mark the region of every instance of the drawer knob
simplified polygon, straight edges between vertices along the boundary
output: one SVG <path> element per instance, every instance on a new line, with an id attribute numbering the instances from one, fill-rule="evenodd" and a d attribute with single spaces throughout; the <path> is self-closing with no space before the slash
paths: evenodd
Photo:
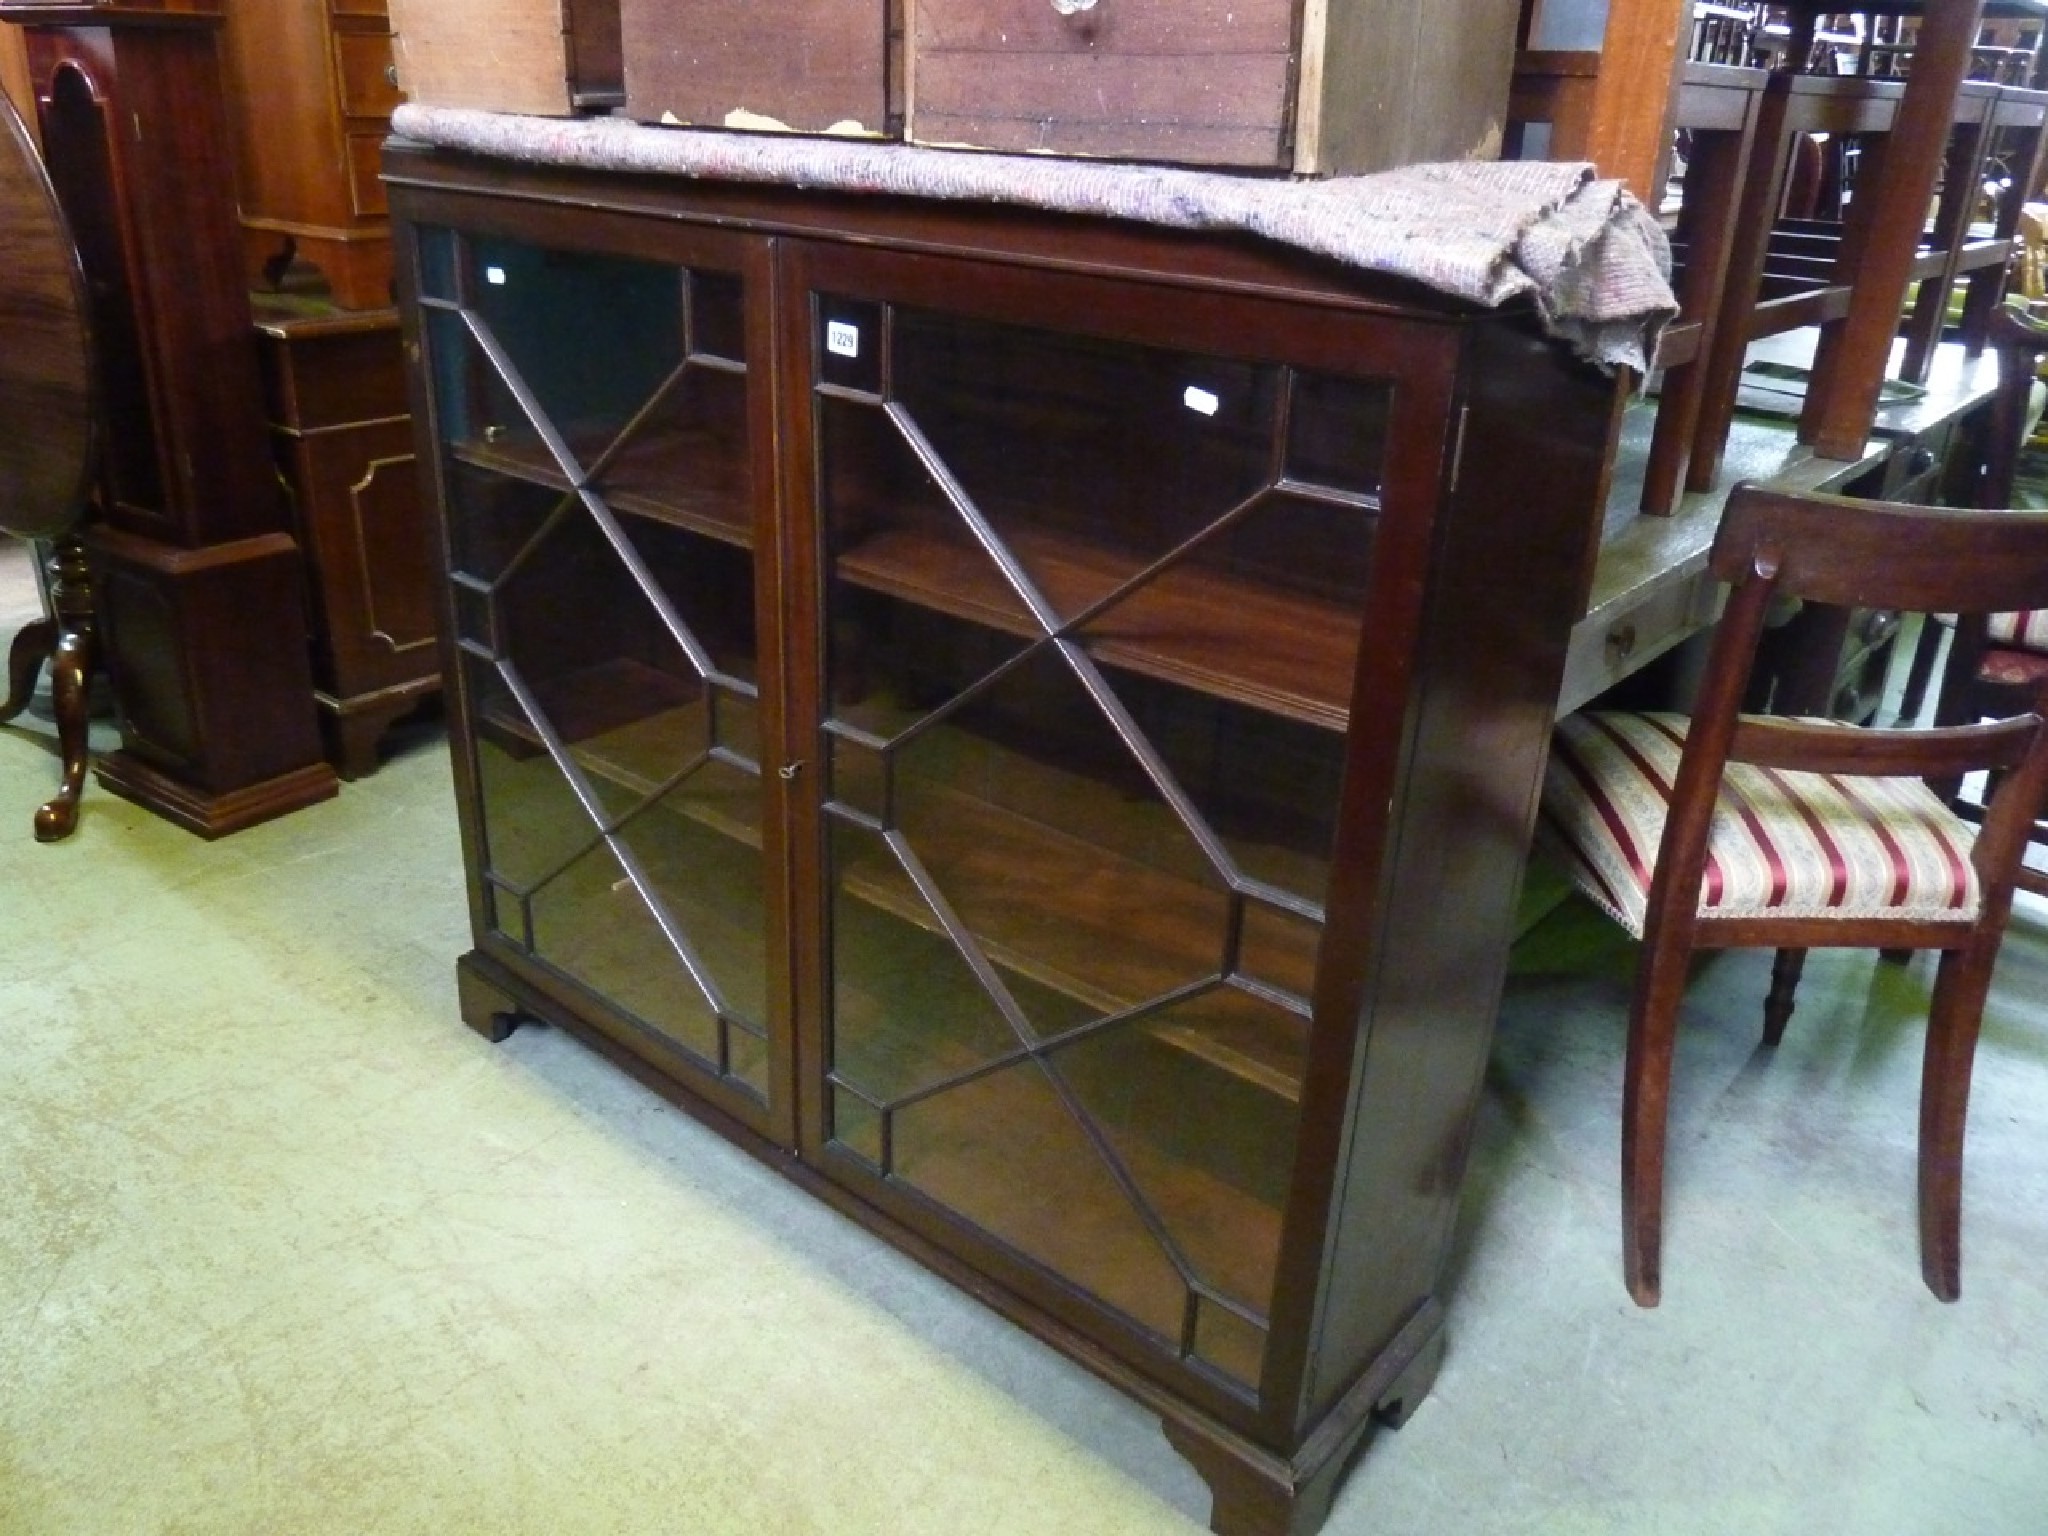
<path id="1" fill-rule="evenodd" d="M 1068 16 L 1094 8 L 1099 0 L 1051 0 L 1052 8 L 1061 16 Z"/>
<path id="2" fill-rule="evenodd" d="M 1638 638 L 1636 627 L 1631 623 L 1622 623 L 1611 629 L 1605 637 L 1605 648 L 1608 659 L 1614 663 L 1626 661 L 1636 649 Z"/>

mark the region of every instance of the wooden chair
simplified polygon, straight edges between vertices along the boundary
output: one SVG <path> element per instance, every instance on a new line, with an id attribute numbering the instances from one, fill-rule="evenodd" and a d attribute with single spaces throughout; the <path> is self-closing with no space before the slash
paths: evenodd
<path id="1" fill-rule="evenodd" d="M 1756 338 L 1811 323 L 1821 329 L 1798 435 L 1823 457 L 1856 458 L 1866 444 L 1898 324 L 1899 306 L 1912 278 L 1941 271 L 1922 244 L 1928 209 L 1954 126 L 1958 95 L 1977 33 L 1973 6 L 1927 7 L 1916 34 L 1912 72 L 1904 83 L 1865 77 L 1774 74 L 1758 124 L 1754 164 L 1736 212 L 1736 241 L 1703 382 L 1704 400 L 1687 472 L 1687 489 L 1705 492 L 1715 485 L 1728 438 L 1746 348 Z M 1788 166 L 1800 140 L 1815 134 L 1857 138 L 1860 165 L 1854 197 L 1838 230 L 1824 231 L 1820 250 L 1807 230 L 1777 228 Z M 1825 17 L 1817 6 L 1787 5 L 1792 30 L 1789 58 L 1804 61 Z"/>
<path id="2" fill-rule="evenodd" d="M 1931 235 L 1913 273 L 1919 285 L 1903 329 L 1907 344 L 1898 376 L 1914 383 L 1926 383 L 1936 346 L 1948 330 L 1949 295 L 1961 288 L 1965 298 L 1955 332 L 1973 357 L 1987 344 L 1991 317 L 2004 294 L 2008 271 L 2020 247 L 2019 226 L 2027 193 L 2037 179 L 2044 149 L 2048 149 L 2048 93 L 2002 85 L 1967 84 L 1961 89 Z M 1988 219 L 1978 218 L 1987 196 L 1991 204 Z"/>
<path id="3" fill-rule="evenodd" d="M 1710 559 L 1712 572 L 1732 586 L 1692 716 L 1600 713 L 1571 716 L 1557 728 L 1544 794 L 1542 836 L 1583 891 L 1643 941 L 1627 1045 L 1622 1151 L 1625 1281 L 1639 1305 L 1657 1304 L 1667 1103 L 1678 1010 L 1695 950 L 1767 946 L 1780 952 L 1764 1014 L 1764 1043 L 1780 1039 L 1808 947 L 1892 947 L 1941 951 L 1928 1028 L 1920 1117 L 1919 1190 L 1922 1267 L 1927 1286 L 1944 1301 L 1959 1295 L 1961 1159 L 1970 1071 L 1980 1014 L 2012 902 L 2014 877 L 2034 809 L 2048 790 L 2048 686 L 2034 691 L 2024 711 L 1998 723 L 1938 730 L 1883 731 L 1812 720 L 1741 715 L 1740 704 L 1768 613 L 1784 600 L 1967 613 L 2048 607 L 2048 514 L 1942 509 L 1781 493 L 1744 483 L 1731 494 Z M 1976 835 L 1924 780 L 1985 769 L 2001 776 Z"/>
<path id="4" fill-rule="evenodd" d="M 36 148 L 10 102 L 0 94 L 0 531 L 51 545 L 51 617 L 18 632 L 9 650 L 7 698 L 0 705 L 0 723 L 20 713 L 46 660 L 50 666 L 62 764 L 59 792 L 34 813 L 37 840 L 58 840 L 74 829 L 87 764 L 88 680 L 97 656 L 90 585 L 80 531 L 90 500 L 97 414 L 94 364 L 84 279 L 76 251 Z"/>
<path id="5" fill-rule="evenodd" d="M 1688 61 L 1681 69 L 1673 100 L 1675 127 L 1685 133 L 1691 150 L 1673 236 L 1674 284 L 1680 312 L 1661 334 L 1656 364 L 1663 375 L 1640 506 L 1653 516 L 1673 513 L 1705 398 L 1706 371 L 1735 245 L 1734 209 L 1750 164 L 1766 77 L 1762 70 Z"/>
<path id="6" fill-rule="evenodd" d="M 2048 603 L 2017 611 L 1959 616 L 1954 627 L 1936 705 L 1936 725 L 1961 725 L 2010 712 L 2048 682 Z M 1990 425 L 1981 499 L 2011 500 L 2039 359 L 2048 349 L 2048 321 L 2036 319 L 2015 306 L 1997 310 L 1990 326 L 2000 365 L 2000 384 Z M 1957 812 L 1972 821 L 1981 820 L 1988 807 L 1957 784 L 1942 784 Z M 2015 879 L 2021 889 L 2048 897 L 2048 870 L 2021 862 Z M 2048 800 L 2037 801 L 2028 842 L 2048 854 Z"/>

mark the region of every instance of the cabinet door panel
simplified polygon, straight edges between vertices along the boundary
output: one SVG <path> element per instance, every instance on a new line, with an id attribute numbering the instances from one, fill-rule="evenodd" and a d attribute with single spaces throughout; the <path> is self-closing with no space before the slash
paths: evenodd
<path id="1" fill-rule="evenodd" d="M 474 824 L 489 927 L 509 949 L 576 990 L 637 1050 L 687 1078 L 710 1078 L 745 1111 L 771 1099 L 773 871 L 764 782 L 742 285 L 738 276 L 428 230 L 422 269 L 465 710 L 473 739 Z"/>
<path id="2" fill-rule="evenodd" d="M 846 1177 L 943 1216 L 970 1246 L 991 1244 L 1083 1293 L 1156 1349 L 1248 1388 L 1259 1384 L 1293 1161 L 1360 623 L 1369 620 L 1392 387 L 1383 379 L 1304 372 L 1250 356 L 1102 336 L 1049 279 L 1040 312 L 1075 316 L 1062 332 L 863 294 L 815 295 L 812 412 L 826 623 L 824 857 L 829 890 L 823 1155 Z M 1096 315 L 1117 309 L 1092 286 Z"/>

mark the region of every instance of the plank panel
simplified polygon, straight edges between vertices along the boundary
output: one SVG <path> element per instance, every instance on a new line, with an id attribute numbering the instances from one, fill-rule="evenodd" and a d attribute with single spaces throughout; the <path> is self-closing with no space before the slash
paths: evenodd
<path id="1" fill-rule="evenodd" d="M 561 0 L 390 0 L 400 90 L 418 104 L 552 115 L 568 114 L 571 104 Z"/>
<path id="2" fill-rule="evenodd" d="M 1277 168 L 1286 165 L 1293 71 L 1293 12 L 1289 0 L 1116 0 L 1064 16 L 1042 0 L 913 0 L 908 133 L 916 142 Z"/>
<path id="3" fill-rule="evenodd" d="M 697 125 L 880 134 L 887 130 L 887 7 L 883 0 L 693 0 L 687 7 L 668 0 L 619 0 L 627 112 L 636 119 Z"/>

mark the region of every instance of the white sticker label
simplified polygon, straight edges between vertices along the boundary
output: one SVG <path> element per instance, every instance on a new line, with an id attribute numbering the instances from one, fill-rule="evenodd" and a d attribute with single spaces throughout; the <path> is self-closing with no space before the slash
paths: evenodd
<path id="1" fill-rule="evenodd" d="M 1220 407 L 1220 399 L 1218 395 L 1202 387 L 1189 385 L 1184 392 L 1184 403 L 1188 408 L 1206 416 L 1214 416 Z"/>
<path id="2" fill-rule="evenodd" d="M 859 330 L 856 324 L 840 321 L 828 321 L 826 331 L 826 345 L 829 352 L 843 357 L 852 358 L 859 356 L 860 342 Z"/>
<path id="3" fill-rule="evenodd" d="M 490 265 L 485 268 L 484 275 L 487 283 L 494 285 L 504 285 L 508 282 L 507 274 L 504 268 L 494 265 Z"/>

